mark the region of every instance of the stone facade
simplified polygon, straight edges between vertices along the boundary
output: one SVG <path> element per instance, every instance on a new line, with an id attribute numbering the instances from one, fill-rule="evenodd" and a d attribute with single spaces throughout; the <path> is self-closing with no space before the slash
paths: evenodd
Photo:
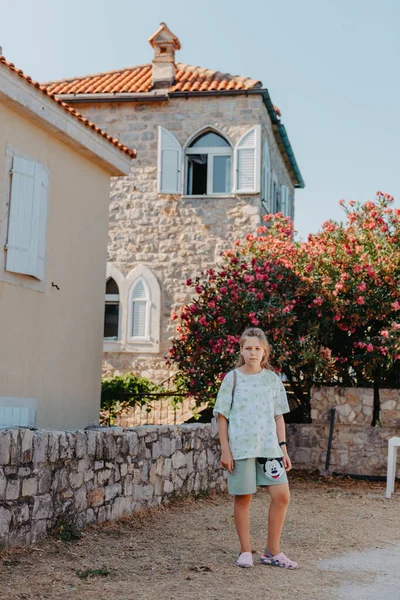
<path id="1" fill-rule="evenodd" d="M 336 408 L 329 470 L 341 473 L 372 476 L 386 476 L 387 466 L 388 440 L 392 437 L 399 435 L 400 411 L 400 390 L 380 389 L 381 406 L 380 415 L 381 427 L 372 427 L 373 397 L 373 389 L 367 388 L 315 387 L 311 392 L 312 424 L 296 424 L 288 425 L 288 437 L 292 460 L 297 468 L 324 470 L 327 452 L 330 426 L 330 408 Z M 400 476 L 400 464 L 398 464 L 397 476 Z"/>
<path id="2" fill-rule="evenodd" d="M 231 247 L 236 239 L 256 230 L 265 212 L 261 202 L 261 194 L 205 197 L 161 195 L 157 193 L 158 153 L 158 125 L 174 134 L 183 148 L 196 133 L 209 128 L 224 135 L 234 147 L 244 133 L 256 125 L 261 125 L 261 149 L 264 139 L 268 141 L 272 177 L 279 186 L 286 185 L 289 189 L 290 212 L 294 214 L 294 187 L 272 129 L 271 121 L 261 95 L 252 95 L 191 97 L 187 98 L 171 97 L 166 101 L 148 102 L 110 102 L 74 104 L 78 111 L 127 145 L 137 149 L 137 156 L 129 177 L 113 180 L 111 194 L 108 260 L 125 278 L 138 264 L 148 267 L 155 276 L 161 289 L 161 305 L 159 309 L 159 331 L 154 332 L 154 350 L 146 345 L 124 343 L 120 341 L 105 343 L 104 374 L 133 371 L 154 380 L 161 381 L 170 375 L 163 358 L 169 348 L 169 339 L 176 332 L 170 313 L 187 301 L 193 293 L 185 285 L 186 280 L 215 265 L 222 251 Z"/>
<path id="3" fill-rule="evenodd" d="M 212 491 L 219 492 L 226 489 L 225 478 L 219 464 L 219 448 L 217 440 L 212 437 L 209 425 L 192 425 L 153 427 L 139 427 L 129 430 L 120 428 L 100 429 L 73 432 L 20 429 L 0 430 L 0 545 L 16 546 L 35 543 L 57 525 L 64 523 L 72 524 L 79 528 L 92 524 L 118 519 L 135 511 L 161 504 L 176 496 Z"/>

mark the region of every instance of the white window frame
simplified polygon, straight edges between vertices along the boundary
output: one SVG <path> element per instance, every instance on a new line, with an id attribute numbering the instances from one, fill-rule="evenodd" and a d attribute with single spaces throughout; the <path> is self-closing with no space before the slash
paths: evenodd
<path id="1" fill-rule="evenodd" d="M 8 144 L 6 148 L 5 173 L 3 192 L 2 208 L 0 218 L 0 281 L 22 287 L 39 292 L 44 293 L 46 289 L 46 260 L 45 262 L 43 279 L 39 279 L 27 274 L 18 273 L 6 270 L 6 250 L 10 213 L 11 189 L 11 173 L 14 157 L 16 157 L 34 162 L 40 165 L 50 179 L 49 175 L 49 171 L 43 164 Z M 45 225 L 46 229 L 46 243 L 47 241 L 47 218 Z M 47 202 L 49 203 L 49 188 Z"/>
<path id="2" fill-rule="evenodd" d="M 190 197 L 194 197 L 198 196 L 189 192 L 189 155 L 205 154 L 212 159 L 207 159 L 207 189 L 206 194 L 199 196 L 204 197 L 208 196 L 213 197 L 230 196 L 232 192 L 233 162 L 233 149 L 231 144 L 227 137 L 221 132 L 213 128 L 209 128 L 201 130 L 191 137 L 185 148 L 185 196 Z M 213 185 L 214 158 L 219 156 L 231 156 L 231 166 L 230 189 L 226 192 L 213 192 Z M 226 141 L 229 147 L 214 147 L 192 148 L 190 146 L 196 139 L 208 133 L 213 133 L 219 136 Z"/>
<path id="3" fill-rule="evenodd" d="M 140 275 L 133 283 L 129 295 L 129 307 L 127 340 L 134 343 L 137 342 L 150 342 L 151 326 L 151 293 L 148 285 L 144 277 Z M 134 302 L 140 302 L 145 304 L 145 331 L 144 336 L 133 336 L 133 324 Z M 134 293 L 136 288 L 141 282 L 144 287 L 146 295 L 145 301 L 143 298 L 135 298 Z"/>
<path id="4" fill-rule="evenodd" d="M 105 353 L 136 353 L 151 354 L 160 353 L 161 307 L 161 289 L 157 278 L 151 270 L 146 266 L 141 264 L 134 267 L 126 277 L 122 273 L 114 264 L 107 263 L 106 282 L 111 276 L 118 285 L 120 301 L 119 340 L 109 340 L 105 339 L 103 343 L 103 349 Z M 141 339 L 130 336 L 132 330 L 131 295 L 135 283 L 141 277 L 146 283 L 150 292 L 151 302 L 149 328 L 149 335 L 148 339 Z"/>
<path id="5" fill-rule="evenodd" d="M 104 337 L 104 340 L 109 341 L 117 341 L 120 339 L 121 329 L 121 307 L 120 294 L 105 294 L 105 304 L 110 303 L 114 304 L 118 303 L 118 330 L 117 337 Z M 119 288 L 117 281 L 111 276 L 106 277 L 106 286 L 109 279 L 113 279 L 118 287 Z"/>

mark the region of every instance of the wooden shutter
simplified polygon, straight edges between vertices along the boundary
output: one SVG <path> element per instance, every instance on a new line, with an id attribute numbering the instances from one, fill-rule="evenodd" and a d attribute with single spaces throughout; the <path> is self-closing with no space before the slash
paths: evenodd
<path id="1" fill-rule="evenodd" d="M 174 135 L 166 129 L 159 127 L 158 144 L 158 193 L 169 194 L 181 194 L 181 176 L 182 150 L 178 141 Z"/>
<path id="2" fill-rule="evenodd" d="M 281 188 L 281 212 L 282 212 L 284 216 L 289 216 L 289 188 L 286 186 L 282 185 Z"/>
<path id="3" fill-rule="evenodd" d="M 257 125 L 244 134 L 235 147 L 234 162 L 235 160 L 235 192 L 240 193 L 258 193 L 260 189 L 260 141 L 261 127 Z"/>
<path id="4" fill-rule="evenodd" d="M 48 174 L 42 165 L 33 161 L 15 156 L 13 160 L 7 246 L 6 271 L 30 275 L 40 280 L 44 280 L 45 272 L 46 238 L 48 192 Z"/>

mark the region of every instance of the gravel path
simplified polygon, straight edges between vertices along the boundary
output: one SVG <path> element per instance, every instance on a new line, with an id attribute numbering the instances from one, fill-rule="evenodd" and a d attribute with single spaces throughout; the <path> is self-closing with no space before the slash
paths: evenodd
<path id="1" fill-rule="evenodd" d="M 396 570 L 400 560 L 400 492 L 396 493 L 391 500 L 384 500 L 384 484 L 320 478 L 299 474 L 291 478 L 292 500 L 284 532 L 282 549 L 302 566 L 298 572 L 258 565 L 251 569 L 237 569 L 233 565 L 238 549 L 232 514 L 232 499 L 226 495 L 183 500 L 121 522 L 89 529 L 79 541 L 71 543 L 52 538 L 30 549 L 14 550 L 0 554 L 0 598 L 6 600 L 175 600 L 183 598 L 197 600 L 263 600 L 267 597 L 282 600 L 400 600 L 400 580 Z M 252 506 L 252 536 L 255 560 L 263 547 L 269 499 L 264 491 L 256 493 Z"/>

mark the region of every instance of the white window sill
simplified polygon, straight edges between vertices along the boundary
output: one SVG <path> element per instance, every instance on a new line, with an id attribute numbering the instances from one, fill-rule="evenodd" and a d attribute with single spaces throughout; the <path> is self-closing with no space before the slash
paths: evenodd
<path id="1" fill-rule="evenodd" d="M 235 198 L 235 194 L 211 194 L 209 195 L 205 194 L 203 195 L 181 195 L 182 199 L 216 199 L 220 198 L 224 199 L 229 198 Z"/>
<path id="2" fill-rule="evenodd" d="M 146 354 L 151 353 L 156 354 L 160 352 L 159 342 L 145 341 L 141 341 L 135 342 L 131 341 L 125 342 L 127 341 L 107 340 L 105 339 L 103 343 L 103 352 L 110 353 L 142 353 Z"/>

